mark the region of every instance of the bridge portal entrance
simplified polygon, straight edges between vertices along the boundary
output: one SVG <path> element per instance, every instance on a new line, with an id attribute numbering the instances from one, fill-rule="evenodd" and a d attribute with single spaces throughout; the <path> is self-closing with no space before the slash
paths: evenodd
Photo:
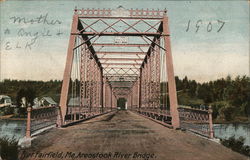
<path id="1" fill-rule="evenodd" d="M 117 101 L 117 108 L 122 110 L 126 110 L 127 108 L 127 100 L 124 98 L 119 98 Z"/>

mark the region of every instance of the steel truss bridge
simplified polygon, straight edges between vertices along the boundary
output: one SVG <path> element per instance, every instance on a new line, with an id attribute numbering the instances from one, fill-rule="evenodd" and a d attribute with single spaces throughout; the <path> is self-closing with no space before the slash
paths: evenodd
<path id="1" fill-rule="evenodd" d="M 122 98 L 126 100 L 127 109 L 174 129 L 185 128 L 209 137 L 213 137 L 211 110 L 192 109 L 187 107 L 180 107 L 178 106 L 173 64 L 171 49 L 169 25 L 167 14 L 167 10 L 131 9 L 127 10 L 120 6 L 116 10 L 106 9 L 75 9 L 72 22 L 62 86 L 60 102 L 59 107 L 48 107 L 49 111 L 43 108 L 39 113 L 38 109 L 29 112 L 30 119 L 27 135 L 32 134 L 32 127 L 38 129 L 46 120 L 50 122 L 53 121 L 59 126 L 65 126 L 82 120 L 113 111 L 117 109 L 117 101 Z"/>

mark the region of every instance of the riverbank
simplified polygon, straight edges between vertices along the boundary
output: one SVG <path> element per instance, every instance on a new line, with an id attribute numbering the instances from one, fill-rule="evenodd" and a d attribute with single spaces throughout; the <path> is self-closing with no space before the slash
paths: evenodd
<path id="1" fill-rule="evenodd" d="M 213 120 L 213 124 L 250 124 L 250 117 L 238 117 L 234 118 L 234 119 L 229 121 L 224 119 L 217 119 Z"/>
<path id="2" fill-rule="evenodd" d="M 15 117 L 14 114 L 10 114 L 12 115 L 8 115 L 0 116 L 0 120 L 13 120 L 13 121 L 17 120 L 21 120 L 22 121 L 27 119 L 24 117 Z"/>
<path id="3" fill-rule="evenodd" d="M 249 157 L 250 157 L 250 146 L 248 145 L 244 145 L 245 138 L 241 137 L 240 137 L 237 139 L 233 136 L 227 139 L 223 139 L 221 142 L 221 144 L 231 149 L 232 149 L 232 150 L 245 155 Z"/>

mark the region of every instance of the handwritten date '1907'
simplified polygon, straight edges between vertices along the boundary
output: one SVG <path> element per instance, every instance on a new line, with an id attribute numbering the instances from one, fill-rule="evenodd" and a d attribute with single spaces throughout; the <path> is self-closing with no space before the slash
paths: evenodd
<path id="1" fill-rule="evenodd" d="M 225 24 L 225 22 L 220 20 L 217 20 L 217 22 L 213 22 L 211 21 L 207 22 L 207 23 L 203 21 L 200 19 L 201 20 L 197 20 L 195 24 L 194 22 L 195 26 L 195 33 L 196 33 L 202 28 L 200 27 L 205 27 L 207 31 L 207 32 L 211 32 L 212 31 L 214 26 L 216 27 L 216 32 L 220 32 L 224 26 Z M 192 23 L 190 19 L 187 24 L 186 31 L 187 32 L 191 30 L 190 27 L 191 29 Z"/>

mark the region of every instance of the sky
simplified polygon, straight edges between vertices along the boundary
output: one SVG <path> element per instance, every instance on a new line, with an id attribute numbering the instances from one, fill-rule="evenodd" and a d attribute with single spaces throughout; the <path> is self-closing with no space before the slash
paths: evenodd
<path id="1" fill-rule="evenodd" d="M 175 75 L 182 78 L 186 76 L 201 82 L 213 80 L 224 77 L 228 75 L 234 76 L 241 75 L 249 75 L 249 2 L 245 1 L 144 1 L 129 0 L 123 1 L 94 1 L 69 1 L 65 0 L 61 1 L 7 1 L 0 1 L 1 12 L 0 21 L 1 43 L 0 80 L 7 79 L 41 80 L 62 79 L 65 63 L 74 7 L 81 8 L 108 8 L 115 9 L 120 5 L 127 9 L 135 8 L 142 9 L 167 9 L 169 18 L 172 50 Z M 14 17 L 20 17 L 29 20 L 40 16 L 46 16 L 49 21 L 54 21 L 55 25 L 44 23 L 36 23 L 30 24 L 14 23 Z M 37 38 L 33 44 L 29 46 L 36 36 Z"/>

